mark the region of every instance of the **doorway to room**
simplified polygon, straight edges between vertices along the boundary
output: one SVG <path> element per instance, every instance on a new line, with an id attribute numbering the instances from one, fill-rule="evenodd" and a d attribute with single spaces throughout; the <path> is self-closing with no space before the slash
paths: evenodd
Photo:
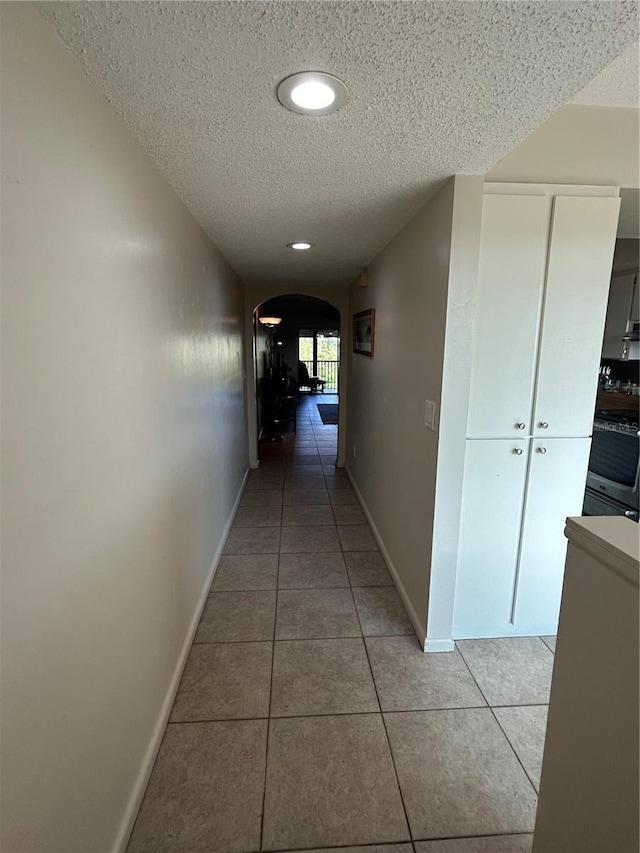
<path id="1" fill-rule="evenodd" d="M 299 294 L 290 294 L 265 301 L 256 308 L 254 314 L 254 350 L 256 385 L 256 409 L 258 433 L 258 458 L 261 463 L 278 458 L 307 456 L 316 469 L 306 471 L 310 477 L 322 478 L 325 467 L 330 470 L 336 466 L 338 437 L 340 355 L 340 313 L 334 306 L 324 300 Z"/>
<path id="2" fill-rule="evenodd" d="M 340 334 L 339 329 L 302 328 L 298 333 L 298 361 L 306 366 L 309 376 L 318 378 L 323 385 L 323 390 L 329 393 L 338 394 L 338 369 L 340 362 Z"/>

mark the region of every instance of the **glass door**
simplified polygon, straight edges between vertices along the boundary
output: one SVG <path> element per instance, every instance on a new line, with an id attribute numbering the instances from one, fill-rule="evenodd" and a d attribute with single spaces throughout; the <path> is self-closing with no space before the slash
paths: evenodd
<path id="1" fill-rule="evenodd" d="M 325 382 L 325 392 L 337 394 L 338 388 L 338 371 L 340 360 L 340 339 L 339 330 L 327 329 L 308 328 L 299 330 L 298 339 L 298 357 L 306 366 L 310 376 L 317 377 Z"/>

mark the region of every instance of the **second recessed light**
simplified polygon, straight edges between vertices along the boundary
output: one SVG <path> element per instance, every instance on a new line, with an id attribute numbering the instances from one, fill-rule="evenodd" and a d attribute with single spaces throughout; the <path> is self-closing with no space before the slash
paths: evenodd
<path id="1" fill-rule="evenodd" d="M 301 251 L 307 250 L 311 248 L 315 244 L 305 241 L 296 241 L 291 243 L 287 244 L 288 247 L 294 250 Z"/>

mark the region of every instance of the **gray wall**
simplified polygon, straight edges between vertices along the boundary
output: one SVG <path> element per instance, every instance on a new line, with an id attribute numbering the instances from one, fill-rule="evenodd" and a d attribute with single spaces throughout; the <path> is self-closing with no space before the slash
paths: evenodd
<path id="1" fill-rule="evenodd" d="M 613 273 L 618 273 L 640 269 L 640 239 L 617 239 L 616 242 L 613 264 Z"/>

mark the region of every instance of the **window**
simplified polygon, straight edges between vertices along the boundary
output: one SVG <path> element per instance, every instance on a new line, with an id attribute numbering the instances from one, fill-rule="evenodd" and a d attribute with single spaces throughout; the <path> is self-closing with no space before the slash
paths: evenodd
<path id="1" fill-rule="evenodd" d="M 325 381 L 325 390 L 336 393 L 338 388 L 338 370 L 340 359 L 340 341 L 339 330 L 331 329 L 307 329 L 299 329 L 298 340 L 298 354 L 299 360 L 304 362 L 311 376 L 316 376 Z"/>

